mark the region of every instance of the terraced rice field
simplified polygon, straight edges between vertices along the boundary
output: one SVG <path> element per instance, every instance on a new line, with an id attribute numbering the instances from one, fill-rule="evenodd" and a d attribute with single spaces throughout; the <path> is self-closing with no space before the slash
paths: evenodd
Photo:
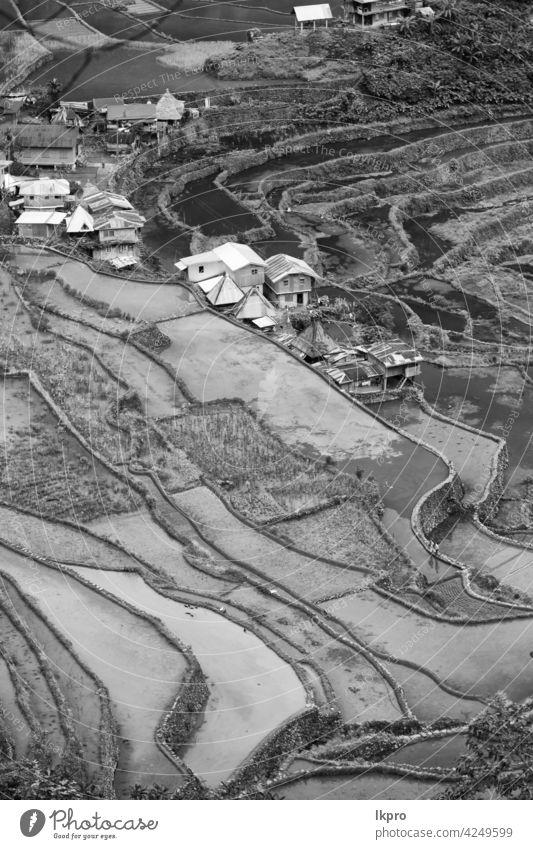
<path id="1" fill-rule="evenodd" d="M 129 786 L 135 783 L 155 782 L 175 787 L 181 779 L 176 767 L 155 743 L 156 729 L 178 693 L 186 668 L 185 660 L 179 648 L 159 631 L 152 621 L 122 606 L 110 597 L 67 574 L 40 564 L 36 580 L 30 584 L 26 583 L 32 561 L 10 553 L 3 556 L 1 567 L 4 573 L 22 585 L 30 601 L 37 606 L 39 614 L 61 633 L 74 652 L 103 683 L 110 695 L 112 708 L 118 727 L 119 759 L 115 783 L 118 793 L 124 793 Z"/>

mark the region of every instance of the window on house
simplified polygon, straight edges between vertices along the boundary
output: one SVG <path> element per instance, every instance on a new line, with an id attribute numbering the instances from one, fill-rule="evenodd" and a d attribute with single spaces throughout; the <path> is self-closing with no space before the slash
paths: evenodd
<path id="1" fill-rule="evenodd" d="M 253 275 L 256 275 L 258 272 L 259 271 L 255 268 L 254 267 L 251 271 L 252 276 Z"/>
<path id="2" fill-rule="evenodd" d="M 289 285 L 289 281 L 290 280 L 287 279 L 283 280 L 283 282 L 284 286 L 288 286 Z"/>
<path id="3" fill-rule="evenodd" d="M 198 268 L 198 272 L 200 273 L 204 273 L 204 266 L 202 265 L 201 264 Z"/>

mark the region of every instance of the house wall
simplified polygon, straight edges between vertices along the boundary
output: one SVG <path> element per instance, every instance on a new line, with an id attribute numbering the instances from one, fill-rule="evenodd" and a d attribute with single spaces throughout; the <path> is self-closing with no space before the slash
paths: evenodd
<path id="1" fill-rule="evenodd" d="M 125 243 L 135 243 L 139 241 L 138 232 L 133 228 L 122 228 L 118 229 L 108 229 L 98 230 L 98 242 L 105 243 L 111 241 L 119 241 Z"/>
<path id="2" fill-rule="evenodd" d="M 192 265 L 188 267 L 185 272 L 187 280 L 190 282 L 199 282 L 221 274 L 226 270 L 224 264 L 219 260 L 215 261 L 207 262 Z"/>
<path id="3" fill-rule="evenodd" d="M 261 290 L 265 280 L 264 268 L 262 266 L 250 265 L 236 271 L 231 271 L 227 269 L 229 275 L 240 288 L 244 290 L 253 286 L 259 286 Z"/>
<path id="4" fill-rule="evenodd" d="M 267 276 L 266 280 L 267 284 L 272 291 L 277 294 L 283 294 L 307 291 L 310 292 L 313 286 L 313 279 L 310 275 L 302 274 L 291 274 L 274 282 Z"/>
<path id="5" fill-rule="evenodd" d="M 265 294 L 268 299 L 278 307 L 293 306 L 305 306 L 309 303 L 310 297 L 310 290 L 303 290 L 299 292 L 284 291 L 279 293 L 272 289 L 267 281 L 265 285 Z"/>
<path id="6" fill-rule="evenodd" d="M 55 229 L 52 225 L 42 224 L 21 224 L 17 226 L 19 235 L 28 238 L 48 238 L 52 236 Z"/>
<path id="7" fill-rule="evenodd" d="M 102 245 L 95 245 L 92 253 L 93 259 L 100 260 L 106 260 L 117 257 L 133 256 L 138 258 L 139 254 L 139 248 L 137 244 L 130 244 L 122 243 L 124 244 Z"/>
<path id="8" fill-rule="evenodd" d="M 24 206 L 26 209 L 35 208 L 46 208 L 55 209 L 64 208 L 65 202 L 65 196 L 59 195 L 34 196 L 24 195 Z"/>

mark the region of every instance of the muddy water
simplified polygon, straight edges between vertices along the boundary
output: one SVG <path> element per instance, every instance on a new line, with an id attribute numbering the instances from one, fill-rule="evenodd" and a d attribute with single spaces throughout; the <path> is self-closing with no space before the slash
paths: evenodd
<path id="1" fill-rule="evenodd" d="M 358 776 L 341 775 L 335 776 L 319 776 L 302 779 L 277 787 L 275 791 L 276 798 L 291 800 L 321 800 L 325 799 L 336 800 L 369 799 L 429 799 L 436 798 L 445 791 L 447 785 L 443 783 L 418 780 L 374 773 L 369 773 Z"/>
<path id="2" fill-rule="evenodd" d="M 384 758 L 386 762 L 409 764 L 420 766 L 424 768 L 443 767 L 452 767 L 459 757 L 463 755 L 466 751 L 464 735 L 457 734 L 430 740 L 426 740 L 406 745 Z"/>
<path id="3" fill-rule="evenodd" d="M 292 668 L 248 630 L 205 608 L 189 607 L 161 595 L 146 585 L 140 576 L 123 572 L 99 572 L 79 566 L 75 571 L 88 580 L 97 582 L 118 597 L 157 618 L 180 640 L 191 647 L 208 679 L 210 696 L 201 725 L 183 756 L 188 766 L 212 786 L 227 778 L 239 764 L 269 732 L 305 707 L 306 700 L 304 688 Z"/>

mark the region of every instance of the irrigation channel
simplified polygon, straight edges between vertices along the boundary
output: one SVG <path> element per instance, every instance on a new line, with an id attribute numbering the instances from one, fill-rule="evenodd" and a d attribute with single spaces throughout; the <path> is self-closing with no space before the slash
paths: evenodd
<path id="1" fill-rule="evenodd" d="M 271 342 L 198 307 L 182 287 L 136 283 L 96 274 L 77 261 L 44 252 L 24 250 L 12 255 L 19 266 L 39 271 L 52 265 L 77 293 L 127 309 L 136 317 L 158 322 L 172 343 L 161 355 L 163 368 L 173 370 L 199 401 L 241 397 L 289 446 L 297 446 L 313 456 L 328 456 L 344 471 L 371 471 L 379 486 L 385 509 L 384 526 L 430 581 L 443 586 L 462 573 L 445 558 L 428 551 L 413 531 L 412 512 L 425 495 L 447 479 L 449 468 L 436 451 L 452 456 L 468 493 L 476 490 L 471 466 L 488 483 L 497 442 L 447 421 L 424 420 L 414 402 L 401 412 L 401 434 L 386 423 L 398 421 L 394 401 L 380 408 L 381 418 L 330 389 L 322 379 Z M 527 611 L 513 619 L 511 608 L 472 596 L 462 623 L 444 621 L 379 594 L 353 577 L 353 587 L 339 599 L 320 600 L 320 587 L 298 586 L 298 569 L 313 568 L 320 586 L 330 566 L 311 553 L 279 579 L 275 605 L 298 604 L 324 627 L 332 628 L 331 641 L 350 640 L 365 648 L 402 687 L 412 713 L 430 722 L 448 714 L 461 722 L 473 715 L 490 695 L 504 688 L 515 700 L 530 697 L 533 630 Z M 182 759 L 211 784 L 227 777 L 267 733 L 304 707 L 303 687 L 289 664 L 241 625 L 226 618 L 232 602 L 222 611 L 208 611 L 199 590 L 192 608 L 185 609 L 184 601 L 158 593 L 139 575 L 78 567 L 73 572 L 138 610 L 163 622 L 167 631 L 190 646 L 213 687 L 204 718 Z M 173 520 L 190 539 L 202 529 L 197 541 L 253 578 L 274 575 L 280 549 L 229 513 L 214 494 L 193 488 L 174 497 Z M 500 436 L 506 401 L 499 395 L 493 372 L 472 380 L 473 370 L 444 370 L 427 363 L 421 376 L 428 402 L 445 412 L 451 410 L 476 426 Z M 527 594 L 531 591 L 531 556 L 526 548 L 492 537 L 463 515 L 440 542 L 440 552 L 497 577 Z M 291 781 L 282 792 L 288 798 L 396 797 L 433 795 L 438 790 L 410 779 L 369 775 L 352 778 L 319 776 Z M 445 310 L 423 300 L 428 291 L 416 279 L 400 282 L 395 291 L 397 332 L 410 332 L 402 320 L 412 306 L 423 321 L 436 320 L 454 332 L 469 314 L 474 321 L 494 318 L 489 302 L 457 291 L 457 302 Z M 530 471 L 528 411 L 532 403 L 530 384 L 517 383 L 519 373 L 514 367 L 501 367 L 506 387 L 525 400 L 520 415 L 507 437 L 511 476 Z M 196 205 L 193 184 L 179 201 L 181 218 L 193 213 L 195 225 L 215 235 L 229 234 L 222 193 L 230 222 L 236 212 L 230 197 L 216 188 L 214 205 L 209 204 L 209 185 L 199 186 L 206 201 Z M 231 179 L 233 186 L 271 178 L 296 166 L 289 157 Z M 146 227 L 147 247 L 169 264 L 175 251 L 171 226 L 165 233 Z M 426 765 L 441 751 L 443 765 L 451 764 L 462 746 L 413 746 L 411 756 Z M 75 327 L 79 317 L 58 286 L 46 291 L 51 304 L 62 307 Z M 382 142 L 385 151 L 424 137 L 418 133 Z M 158 404 L 181 405 L 184 400 L 158 386 Z M 64 599 L 58 589 L 47 602 L 59 622 Z M 151 541 L 133 543 L 131 525 L 124 540 L 145 556 Z M 98 355 L 111 356 L 99 335 L 89 343 Z M 290 230 L 284 230 L 277 250 L 288 250 Z M 334 683 L 337 671 L 333 663 L 322 668 Z M 103 659 L 98 660 L 98 671 L 105 682 Z M 112 522 L 112 534 L 120 537 L 118 522 Z M 129 346 L 124 346 L 122 358 L 127 364 Z M 65 586 L 76 586 L 73 573 Z M 138 367 L 130 365 L 130 381 Z M 95 592 L 84 583 L 83 593 Z M 408 233 L 417 243 L 416 229 Z M 419 228 L 420 240 L 428 236 Z"/>

